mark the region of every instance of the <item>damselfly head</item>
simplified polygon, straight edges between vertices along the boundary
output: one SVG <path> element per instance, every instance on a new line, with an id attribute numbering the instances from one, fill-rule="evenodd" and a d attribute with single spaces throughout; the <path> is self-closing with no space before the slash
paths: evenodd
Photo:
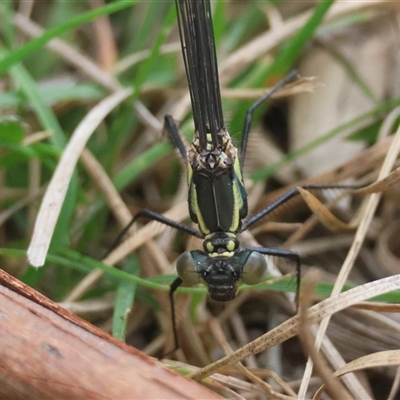
<path id="1" fill-rule="evenodd" d="M 232 257 L 218 256 L 214 256 L 198 250 L 184 252 L 177 260 L 177 271 L 184 284 L 191 285 L 202 283 L 207 286 L 210 298 L 213 300 L 222 302 L 229 301 L 235 298 L 239 286 L 243 283 L 253 285 L 260 283 L 265 279 L 268 267 L 267 262 L 264 256 L 256 251 L 248 250 L 238 250 Z"/>

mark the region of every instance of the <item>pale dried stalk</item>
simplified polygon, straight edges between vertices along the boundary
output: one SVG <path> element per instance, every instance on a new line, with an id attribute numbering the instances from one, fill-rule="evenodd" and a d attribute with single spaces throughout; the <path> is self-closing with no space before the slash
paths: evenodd
<path id="1" fill-rule="evenodd" d="M 90 111 L 75 130 L 70 140 L 63 153 L 48 187 L 44 197 L 37 217 L 31 242 L 27 252 L 29 262 L 35 267 L 39 267 L 43 265 L 45 260 L 51 239 L 71 178 L 78 160 L 87 142 L 95 130 L 108 114 L 119 104 L 132 94 L 132 89 L 126 89 L 116 92 L 103 100 Z"/>
<path id="2" fill-rule="evenodd" d="M 367 283 L 344 292 L 334 298 L 331 297 L 311 307 L 308 312 L 308 320 L 310 324 L 316 323 L 331 315 L 360 302 L 373 297 L 400 289 L 400 275 L 395 275 L 385 278 Z M 215 362 L 203 368 L 191 376 L 193 379 L 200 380 L 221 369 L 229 366 L 244 359 L 250 354 L 256 354 L 278 344 L 283 342 L 296 335 L 299 330 L 299 317 L 296 315 L 265 334 L 232 353 L 230 356 L 226 356 Z"/>

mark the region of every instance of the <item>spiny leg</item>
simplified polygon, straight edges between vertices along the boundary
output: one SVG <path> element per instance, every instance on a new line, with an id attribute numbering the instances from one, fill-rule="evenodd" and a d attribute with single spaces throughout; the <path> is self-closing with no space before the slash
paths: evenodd
<path id="1" fill-rule="evenodd" d="M 172 323 L 172 327 L 174 343 L 174 348 L 163 355 L 162 358 L 163 358 L 168 355 L 171 354 L 180 348 L 179 340 L 178 336 L 176 320 L 176 313 L 175 306 L 174 295 L 177 289 L 179 288 L 183 281 L 180 277 L 177 277 L 171 284 L 170 286 L 169 295 L 171 314 Z"/>
<path id="2" fill-rule="evenodd" d="M 168 132 L 168 134 L 169 138 L 172 143 L 179 151 L 183 160 L 187 163 L 187 150 L 180 136 L 178 128 L 176 124 L 171 115 L 165 115 L 164 120 L 164 130 Z"/>
<path id="3" fill-rule="evenodd" d="M 129 223 L 119 234 L 103 257 L 104 258 L 110 254 L 113 249 L 120 243 L 127 232 L 135 222 L 137 219 L 142 217 L 155 220 L 169 226 L 186 232 L 196 237 L 203 238 L 203 235 L 197 230 L 177 222 L 152 211 L 144 209 L 138 212 Z M 179 151 L 183 160 L 187 163 L 187 153 L 186 148 L 180 136 L 178 128 L 171 115 L 165 115 L 164 120 L 164 128 L 168 133 L 169 138 L 172 143 Z"/>
<path id="4" fill-rule="evenodd" d="M 241 229 L 241 231 L 245 231 L 252 225 L 257 222 L 264 217 L 274 211 L 287 202 L 300 194 L 296 186 L 287 192 L 279 198 L 260 211 L 243 222 Z M 301 188 L 308 190 L 313 190 L 346 189 L 355 189 L 361 187 L 356 185 L 300 185 Z"/>
<path id="5" fill-rule="evenodd" d="M 266 255 L 276 256 L 290 259 L 296 262 L 296 300 L 297 308 L 299 305 L 299 296 L 301 276 L 301 265 L 300 256 L 296 253 L 289 250 L 275 248 L 251 247 L 250 249 Z M 290 200 L 300 194 L 297 187 L 294 187 L 287 192 L 282 196 L 259 212 L 251 217 L 243 223 L 241 231 L 247 230 L 252 225 Z M 307 190 L 318 190 L 341 189 L 354 189 L 360 187 L 355 185 L 301 185 L 300 187 Z"/>
<path id="6" fill-rule="evenodd" d="M 134 223 L 140 218 L 147 218 L 151 220 L 157 221 L 163 224 L 171 227 L 188 233 L 191 235 L 201 239 L 203 238 L 203 234 L 199 231 L 186 225 L 173 220 L 162 215 L 147 209 L 143 209 L 138 212 L 132 219 L 129 223 L 119 234 L 112 244 L 103 257 L 103 259 L 109 255 L 117 246 L 121 242 L 123 238 Z"/>
<path id="7" fill-rule="evenodd" d="M 146 218 L 157 221 L 173 228 L 186 232 L 195 237 L 202 239 L 203 235 L 200 231 L 163 216 L 150 210 L 143 209 L 138 212 L 118 236 L 104 256 L 103 259 L 109 255 L 113 249 L 115 249 L 120 242 L 131 227 L 139 218 Z M 170 304 L 171 310 L 172 328 L 174 340 L 174 348 L 170 351 L 161 357 L 164 357 L 176 351 L 179 347 L 179 341 L 177 332 L 176 317 L 174 294 L 177 289 L 182 283 L 182 279 L 178 277 L 171 283 L 169 294 Z"/>
<path id="8" fill-rule="evenodd" d="M 242 134 L 242 141 L 240 151 L 240 159 L 243 164 L 246 154 L 247 144 L 249 134 L 251 126 L 252 119 L 254 113 L 257 108 L 268 100 L 273 94 L 287 83 L 297 75 L 297 71 L 295 70 L 290 73 L 284 78 L 280 81 L 263 96 L 255 102 L 254 102 L 252 106 L 247 110 Z"/>

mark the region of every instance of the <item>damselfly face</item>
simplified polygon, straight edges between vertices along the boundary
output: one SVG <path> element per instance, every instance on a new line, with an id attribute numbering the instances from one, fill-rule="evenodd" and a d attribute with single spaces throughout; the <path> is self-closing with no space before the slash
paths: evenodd
<path id="1" fill-rule="evenodd" d="M 234 252 L 233 256 L 214 256 L 198 250 L 184 252 L 177 260 L 177 268 L 178 274 L 184 284 L 191 285 L 202 283 L 206 285 L 210 298 L 216 301 L 224 302 L 229 301 L 235 298 L 238 288 L 243 283 L 253 285 L 260 283 L 266 278 L 268 266 L 265 257 L 261 254 L 255 251 L 249 250 L 241 250 Z"/>

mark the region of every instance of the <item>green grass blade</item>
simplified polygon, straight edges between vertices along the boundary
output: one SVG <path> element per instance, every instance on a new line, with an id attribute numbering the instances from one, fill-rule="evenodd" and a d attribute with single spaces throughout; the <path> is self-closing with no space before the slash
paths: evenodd
<path id="1" fill-rule="evenodd" d="M 380 116 L 381 114 L 389 111 L 400 104 L 400 98 L 390 100 L 381 104 L 377 107 L 368 112 L 357 117 L 348 122 L 343 124 L 323 135 L 299 149 L 290 153 L 285 156 L 278 162 L 260 169 L 253 173 L 251 177 L 255 182 L 264 180 L 274 173 L 276 171 L 294 160 L 298 157 L 305 154 L 351 127 L 375 117 L 376 118 Z"/>
<path id="2" fill-rule="evenodd" d="M 118 339 L 125 340 L 128 318 L 134 303 L 137 283 L 123 280 L 119 284 L 116 291 L 115 304 L 113 316 L 112 329 L 112 335 Z M 137 276 L 139 273 L 139 264 L 137 258 L 133 255 L 126 260 L 124 264 L 123 270 L 127 273 Z"/>
<path id="3" fill-rule="evenodd" d="M 52 131 L 54 133 L 51 137 L 51 141 L 58 150 L 62 150 L 64 148 L 66 141 L 63 131 L 55 115 L 50 107 L 45 102 L 39 93 L 35 82 L 25 68 L 21 65 L 17 65 L 12 67 L 10 72 L 14 80 L 17 82 L 24 94 L 31 104 L 35 111 L 39 120 L 41 121 L 43 129 Z M 6 55 L 7 53 L 5 49 L 0 47 L 0 56 Z"/>
<path id="4" fill-rule="evenodd" d="M 131 183 L 142 173 L 153 165 L 156 161 L 169 154 L 171 150 L 172 146 L 170 143 L 158 143 L 137 157 L 130 163 L 127 165 L 117 174 L 113 180 L 113 182 L 118 191 L 120 190 L 130 183 Z"/>
<path id="5" fill-rule="evenodd" d="M 170 30 L 172 24 L 176 19 L 175 5 L 172 4 L 168 13 L 164 21 L 163 27 L 160 32 L 157 36 L 155 42 L 151 48 L 150 56 L 142 63 L 135 77 L 134 84 L 135 91 L 134 92 L 136 96 L 139 92 L 141 87 L 146 80 L 148 73 L 158 61 L 160 52 L 160 47 L 165 41 L 165 39 Z"/>
<path id="6" fill-rule="evenodd" d="M 13 65 L 23 60 L 26 56 L 42 47 L 49 41 L 54 38 L 75 27 L 91 21 L 101 16 L 113 13 L 128 7 L 136 3 L 139 0 L 120 0 L 80 15 L 67 21 L 66 22 L 48 30 L 42 35 L 30 41 L 21 47 L 11 52 L 0 61 L 0 75 L 6 72 Z"/>
<path id="7" fill-rule="evenodd" d="M 276 58 L 268 72 L 268 76 L 281 75 L 285 75 L 291 69 L 294 62 L 303 52 L 305 47 L 321 23 L 324 16 L 334 2 L 334 0 L 322 0 L 315 9 L 314 12 L 307 22 L 300 30 L 283 48 Z"/>
<path id="8" fill-rule="evenodd" d="M 107 266 L 101 262 L 67 249 L 60 255 L 48 254 L 47 261 L 79 270 L 79 271 L 88 272 L 96 268 L 101 269 L 105 274 L 122 281 L 126 281 L 152 289 L 165 291 L 169 291 L 169 285 L 175 277 L 169 276 L 156 277 L 149 279 L 144 279 L 121 270 Z M 254 286 L 242 285 L 240 290 L 252 290 L 256 289 L 263 290 L 272 290 L 282 292 L 294 292 L 293 278 L 279 280 L 271 284 L 261 284 Z M 26 251 L 18 249 L 4 248 L 0 248 L 0 255 L 6 257 L 26 258 Z M 400 303 L 400 292 L 396 291 L 374 298 L 374 301 L 393 303 Z M 330 295 L 333 287 L 332 283 L 319 282 L 313 293 L 327 297 Z M 183 293 L 206 293 L 206 288 L 202 287 L 179 287 L 176 292 Z M 344 290 L 352 289 L 353 285 L 345 285 Z M 158 283 L 161 280 L 162 284 Z"/>
<path id="9" fill-rule="evenodd" d="M 351 61 L 348 60 L 346 56 L 338 51 L 334 47 L 328 46 L 323 46 L 324 50 L 326 51 L 341 64 L 351 79 L 360 89 L 365 95 L 369 99 L 374 103 L 378 104 L 379 102 L 372 90 L 369 86 L 365 79 L 361 76 Z"/>

